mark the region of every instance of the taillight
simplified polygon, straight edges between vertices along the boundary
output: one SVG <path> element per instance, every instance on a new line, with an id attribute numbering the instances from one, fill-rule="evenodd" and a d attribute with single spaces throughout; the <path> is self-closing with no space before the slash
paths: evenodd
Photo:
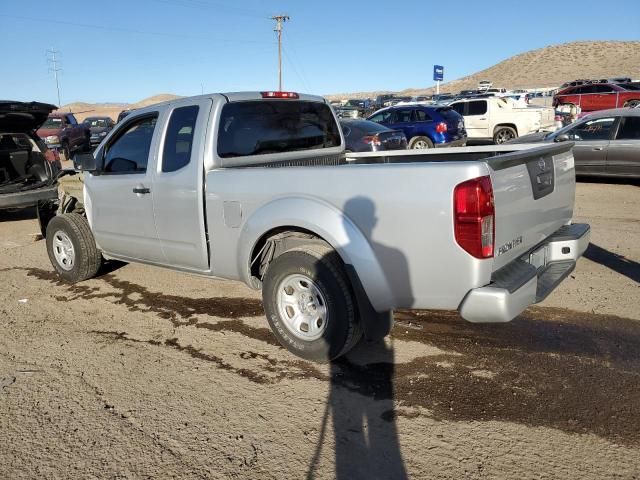
<path id="1" fill-rule="evenodd" d="M 444 122 L 440 122 L 436 127 L 436 132 L 439 133 L 443 133 L 447 132 L 448 128 L 446 123 Z"/>
<path id="2" fill-rule="evenodd" d="M 463 249 L 476 258 L 491 258 L 494 254 L 495 230 L 495 210 L 493 193 L 491 181 L 489 176 L 483 176 L 466 181 L 456 186 L 454 190 L 454 228 L 456 241 Z"/>
<path id="3" fill-rule="evenodd" d="M 262 98 L 270 98 L 291 99 L 299 99 L 299 97 L 298 93 L 293 92 L 273 91 L 264 91 L 266 92 L 261 92 Z"/>
<path id="4" fill-rule="evenodd" d="M 378 135 L 373 135 L 369 136 L 363 136 L 362 141 L 366 144 L 368 144 L 376 146 L 380 146 L 382 143 L 379 138 Z"/>

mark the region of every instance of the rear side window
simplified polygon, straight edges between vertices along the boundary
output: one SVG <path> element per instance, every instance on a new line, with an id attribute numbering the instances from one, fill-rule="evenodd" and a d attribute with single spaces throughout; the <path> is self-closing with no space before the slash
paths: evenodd
<path id="1" fill-rule="evenodd" d="M 624 117 L 620 120 L 622 122 L 616 137 L 617 140 L 640 140 L 640 117 L 636 116 L 631 117 Z"/>
<path id="2" fill-rule="evenodd" d="M 437 110 L 438 113 L 443 116 L 446 120 L 453 121 L 459 121 L 460 119 L 460 114 L 455 110 L 451 108 L 442 108 Z"/>
<path id="3" fill-rule="evenodd" d="M 199 107 L 194 105 L 174 109 L 170 118 L 166 133 L 163 151 L 162 164 L 162 172 L 174 172 L 184 167 L 189 164 L 192 150 L 194 133 Z"/>
<path id="4" fill-rule="evenodd" d="M 432 119 L 426 111 L 422 110 L 416 110 L 416 120 L 421 122 L 425 122 L 432 121 Z"/>
<path id="5" fill-rule="evenodd" d="M 227 103 L 222 109 L 218 139 L 218 156 L 224 158 L 328 148 L 339 146 L 341 142 L 339 128 L 328 105 L 317 102 L 274 100 L 272 101 L 251 101 Z"/>
<path id="6" fill-rule="evenodd" d="M 115 138 L 107 147 L 104 157 L 104 173 L 142 173 L 146 172 L 151 143 L 157 119 L 157 114 L 151 116 L 147 116 L 137 119 L 130 124 L 124 127 L 124 131 Z"/>
<path id="7" fill-rule="evenodd" d="M 408 123 L 414 121 L 414 110 L 410 109 L 398 109 L 400 110 L 396 110 L 394 123 Z"/>
<path id="8" fill-rule="evenodd" d="M 487 113 L 487 101 L 472 101 L 468 103 L 468 115 L 482 115 Z"/>

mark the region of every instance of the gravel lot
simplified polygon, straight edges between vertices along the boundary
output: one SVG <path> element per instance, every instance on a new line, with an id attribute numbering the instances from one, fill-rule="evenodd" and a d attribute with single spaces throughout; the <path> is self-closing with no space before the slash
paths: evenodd
<path id="1" fill-rule="evenodd" d="M 636 185 L 580 182 L 578 186 L 576 218 L 592 224 L 592 245 L 576 270 L 552 296 L 508 325 L 473 325 L 448 312 L 397 312 L 394 332 L 386 342 L 357 348 L 347 359 L 330 366 L 317 366 L 292 357 L 275 342 L 264 319 L 258 294 L 237 283 L 207 280 L 137 265 L 111 265 L 101 277 L 73 286 L 62 284 L 52 272 L 43 243 L 31 236 L 38 231 L 32 212 L 0 212 L 0 470 L 0 478 L 199 478 L 280 479 L 513 478 L 640 479 L 640 188 Z"/>

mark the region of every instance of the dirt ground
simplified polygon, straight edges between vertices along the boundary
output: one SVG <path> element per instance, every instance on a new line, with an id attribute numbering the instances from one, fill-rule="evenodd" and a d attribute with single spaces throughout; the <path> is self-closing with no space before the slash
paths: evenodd
<path id="1" fill-rule="evenodd" d="M 269 331 L 258 294 L 237 283 L 208 280 L 138 265 L 109 265 L 101 277 L 73 286 L 62 284 L 52 272 L 43 241 L 33 241 L 38 228 L 31 211 L 0 214 L 0 478 L 106 478 L 363 479 L 442 478 L 569 479 L 640 478 L 640 187 L 622 183 L 578 183 L 576 220 L 592 223 L 592 245 L 570 278 L 542 304 L 531 308 L 510 324 L 477 326 L 464 322 L 453 312 L 398 312 L 391 338 L 378 344 L 359 346 L 347 359 L 326 367 L 298 360 L 279 346 Z"/>

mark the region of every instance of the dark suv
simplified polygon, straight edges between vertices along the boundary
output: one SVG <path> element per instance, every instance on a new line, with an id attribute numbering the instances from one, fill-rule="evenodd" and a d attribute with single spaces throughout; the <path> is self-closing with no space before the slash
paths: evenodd
<path id="1" fill-rule="evenodd" d="M 420 105 L 405 105 L 385 108 L 376 112 L 367 119 L 383 125 L 393 130 L 403 130 L 408 140 L 410 149 L 422 149 L 449 146 L 462 146 L 466 144 L 467 137 L 463 117 L 449 107 L 428 106 Z"/>

